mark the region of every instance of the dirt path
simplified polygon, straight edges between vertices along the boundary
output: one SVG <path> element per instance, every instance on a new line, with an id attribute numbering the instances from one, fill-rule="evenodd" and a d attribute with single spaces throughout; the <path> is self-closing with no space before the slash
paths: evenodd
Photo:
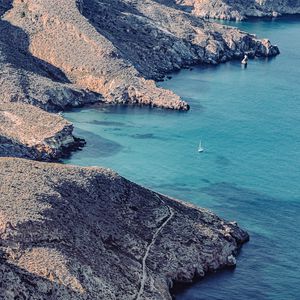
<path id="1" fill-rule="evenodd" d="M 142 295 L 144 291 L 144 287 L 146 282 L 147 276 L 146 266 L 146 262 L 152 246 L 154 245 L 158 236 L 162 230 L 168 223 L 172 218 L 174 215 L 173 209 L 168 206 L 167 206 L 169 211 L 169 215 L 168 217 L 163 223 L 155 232 L 150 243 L 146 249 L 146 251 L 142 261 L 142 277 L 139 291 L 137 295 L 136 300 L 140 300 Z M 163 202 L 164 205 L 166 205 L 163 201 L 159 196 L 156 197 L 162 202 Z"/>

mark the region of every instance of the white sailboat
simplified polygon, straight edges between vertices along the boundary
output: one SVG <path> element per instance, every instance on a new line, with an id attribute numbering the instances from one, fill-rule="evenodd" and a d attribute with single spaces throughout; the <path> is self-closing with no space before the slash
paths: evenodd
<path id="1" fill-rule="evenodd" d="M 245 67 L 248 63 L 248 57 L 246 54 L 241 62 L 241 64 L 245 65 Z"/>
<path id="2" fill-rule="evenodd" d="M 204 152 L 204 148 L 203 148 L 201 140 L 200 141 L 198 149 L 199 154 L 200 152 Z"/>

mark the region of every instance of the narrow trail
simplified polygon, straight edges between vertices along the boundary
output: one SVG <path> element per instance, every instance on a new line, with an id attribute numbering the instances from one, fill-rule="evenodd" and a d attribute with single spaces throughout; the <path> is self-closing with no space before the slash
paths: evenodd
<path id="1" fill-rule="evenodd" d="M 144 291 L 144 287 L 146 282 L 147 275 L 146 266 L 146 262 L 152 246 L 154 245 L 158 236 L 162 230 L 168 223 L 172 218 L 174 215 L 172 208 L 165 204 L 163 200 L 158 196 L 156 194 L 156 196 L 164 205 L 168 207 L 169 212 L 169 216 L 168 217 L 163 223 L 155 232 L 150 243 L 146 249 L 146 251 L 142 261 L 142 277 L 140 285 L 140 288 L 136 298 L 136 300 L 140 300 L 142 295 Z"/>

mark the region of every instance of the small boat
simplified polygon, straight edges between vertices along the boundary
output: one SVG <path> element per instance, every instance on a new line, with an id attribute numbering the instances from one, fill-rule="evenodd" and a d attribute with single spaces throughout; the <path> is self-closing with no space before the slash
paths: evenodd
<path id="1" fill-rule="evenodd" d="M 204 148 L 202 147 L 202 143 L 200 139 L 199 148 L 198 146 L 198 151 L 199 153 L 204 152 Z"/>
<path id="2" fill-rule="evenodd" d="M 241 62 L 241 64 L 246 65 L 248 64 L 248 57 L 246 54 Z"/>

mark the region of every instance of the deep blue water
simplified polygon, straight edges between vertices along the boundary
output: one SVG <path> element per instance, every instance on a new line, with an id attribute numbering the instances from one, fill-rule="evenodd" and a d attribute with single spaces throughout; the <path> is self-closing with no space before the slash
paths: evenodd
<path id="1" fill-rule="evenodd" d="M 192 109 L 186 113 L 155 109 L 105 106 L 75 110 L 64 115 L 76 125 L 75 132 L 87 140 L 87 147 L 82 151 L 76 153 L 65 162 L 80 165 L 99 165 L 114 169 L 127 178 L 163 193 L 189 201 L 210 209 L 228 220 L 235 220 L 251 234 L 251 241 L 244 246 L 238 258 L 238 267 L 233 271 L 224 271 L 210 276 L 188 288 L 179 292 L 176 299 L 185 300 L 216 299 L 236 300 L 245 299 L 300 299 L 300 112 L 300 18 L 288 18 L 275 21 L 251 21 L 234 24 L 246 31 L 268 38 L 280 47 L 281 55 L 273 59 L 251 59 L 247 69 L 242 69 L 238 61 L 226 63 L 215 67 L 202 66 L 174 74 L 172 79 L 159 84 L 176 92 L 190 103 Z M 201 138 L 206 151 L 200 155 L 196 149 Z"/>

